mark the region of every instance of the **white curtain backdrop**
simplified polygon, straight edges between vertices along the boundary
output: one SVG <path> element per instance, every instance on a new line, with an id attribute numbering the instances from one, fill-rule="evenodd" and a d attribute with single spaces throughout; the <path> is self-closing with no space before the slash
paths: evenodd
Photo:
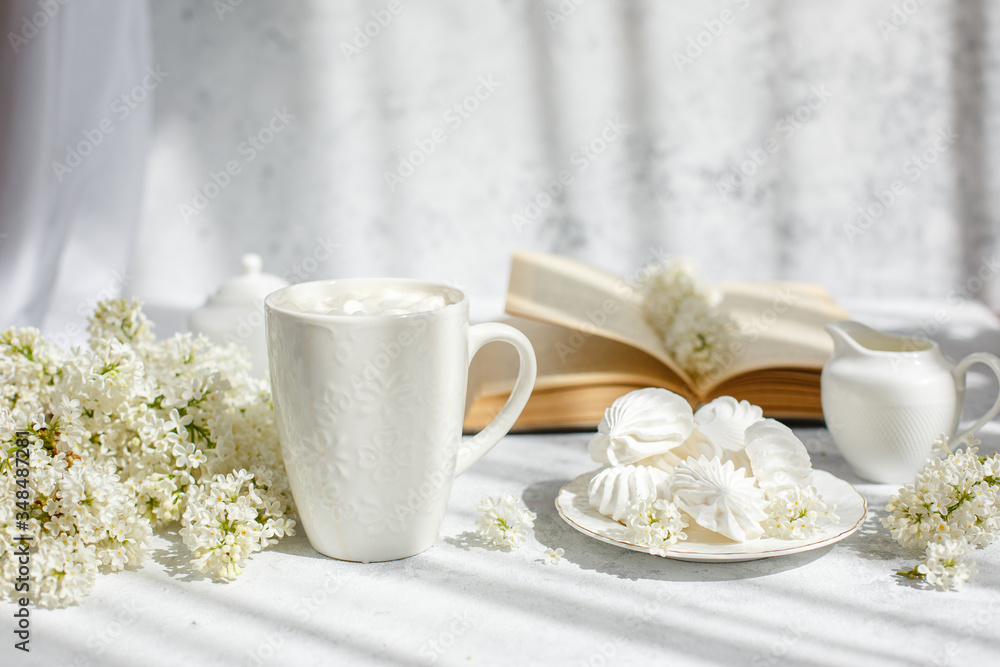
<path id="1" fill-rule="evenodd" d="M 0 326 L 36 325 L 65 346 L 84 338 L 85 317 L 97 299 L 115 296 L 132 281 L 129 265 L 139 221 L 140 200 L 152 117 L 151 76 L 152 53 L 148 11 L 145 3 L 96 0 L 85 2 L 16 0 L 0 6 L 3 39 L 0 45 Z"/>
<path id="2" fill-rule="evenodd" d="M 511 251 L 521 247 L 567 253 L 626 275 L 662 253 L 696 257 L 710 279 L 790 279 L 822 283 L 837 297 L 981 297 L 998 307 L 996 247 L 1000 196 L 997 186 L 1000 132 L 1000 6 L 980 0 L 934 4 L 911 0 L 646 2 L 489 0 L 479 2 L 386 0 L 263 2 L 256 0 L 187 1 L 152 5 L 154 64 L 164 75 L 155 92 L 155 111 L 137 242 L 131 255 L 129 290 L 156 306 L 184 310 L 196 306 L 253 250 L 264 256 L 265 268 L 294 280 L 377 274 L 415 276 L 451 282 L 469 291 L 481 316 L 501 309 Z M 122 180 L 118 195 L 124 200 L 139 190 Z M 120 18 L 106 26 L 138 34 Z M 94 122 L 78 118 L 75 132 Z M 102 277 L 117 265 L 105 259 Z M 125 206 L 112 196 L 104 205 Z"/>

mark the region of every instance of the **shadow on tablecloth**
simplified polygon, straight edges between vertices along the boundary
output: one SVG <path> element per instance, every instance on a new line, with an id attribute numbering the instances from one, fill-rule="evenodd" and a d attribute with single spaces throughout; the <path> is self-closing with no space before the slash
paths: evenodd
<path id="1" fill-rule="evenodd" d="M 183 581 L 207 581 L 213 578 L 196 570 L 191 562 L 193 557 L 192 553 L 183 542 L 181 536 L 173 531 L 162 531 L 157 534 L 166 540 L 167 544 L 165 547 L 153 547 L 148 554 L 153 561 L 163 566 L 164 570 L 171 578 Z"/>

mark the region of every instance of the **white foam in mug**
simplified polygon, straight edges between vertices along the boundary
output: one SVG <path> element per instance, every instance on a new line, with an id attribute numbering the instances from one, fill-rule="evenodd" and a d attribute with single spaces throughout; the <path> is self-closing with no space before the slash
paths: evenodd
<path id="1" fill-rule="evenodd" d="M 265 299 L 267 336 L 272 392 L 282 454 L 299 515 L 309 540 L 317 551 L 339 559 L 367 562 L 390 560 L 414 555 L 430 547 L 437 538 L 453 479 L 494 446 L 509 430 L 526 403 L 534 383 L 537 364 L 529 342 L 517 329 L 498 323 L 468 325 L 469 301 L 461 291 L 444 285 L 399 279 L 347 279 L 298 284 L 273 293 Z M 469 362 L 478 349 L 490 341 L 508 342 L 519 352 L 519 375 L 508 402 L 484 430 L 463 444 L 461 440 Z"/>
<path id="2" fill-rule="evenodd" d="M 305 313 L 340 316 L 386 316 L 410 314 L 435 310 L 457 302 L 458 296 L 450 292 L 450 288 L 430 290 L 412 287 L 399 283 L 391 283 L 364 288 L 359 286 L 353 288 L 346 286 L 339 288 L 330 285 L 323 289 L 315 287 L 309 288 L 307 283 L 297 290 L 293 290 L 278 301 L 283 307 Z"/>

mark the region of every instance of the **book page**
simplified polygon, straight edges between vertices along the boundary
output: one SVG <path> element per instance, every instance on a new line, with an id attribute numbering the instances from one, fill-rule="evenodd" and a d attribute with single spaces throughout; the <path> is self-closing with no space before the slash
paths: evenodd
<path id="1" fill-rule="evenodd" d="M 688 387 L 694 386 L 691 378 L 667 354 L 659 336 L 646 319 L 642 310 L 641 296 L 634 291 L 625 279 L 572 259 L 548 254 L 516 252 L 513 257 L 506 309 L 512 315 L 547 322 L 631 345 L 665 365 Z"/>
<path id="2" fill-rule="evenodd" d="M 622 395 L 647 386 L 642 384 L 603 384 L 585 385 L 533 391 L 531 398 L 512 428 L 511 433 L 566 431 L 595 431 L 606 408 Z M 473 434 L 485 428 L 505 404 L 506 395 L 485 395 L 475 400 L 466 413 L 463 430 L 467 434 Z"/>
<path id="3" fill-rule="evenodd" d="M 747 400 L 763 409 L 765 416 L 781 419 L 822 419 L 820 374 L 814 370 L 808 370 L 788 368 L 768 368 L 733 377 L 715 386 L 708 398 L 727 395 Z"/>
<path id="4" fill-rule="evenodd" d="M 538 368 L 535 392 L 564 387 L 609 383 L 631 384 L 669 388 L 691 400 L 695 398 L 673 371 L 637 348 L 612 340 L 544 322 L 513 317 L 499 320 L 522 331 L 529 339 L 535 352 Z M 480 396 L 510 393 L 518 368 L 517 354 L 512 346 L 498 342 L 485 345 L 474 358 L 470 367 L 469 393 L 467 405 Z"/>
<path id="5" fill-rule="evenodd" d="M 635 347 L 595 335 L 539 321 L 508 317 L 499 321 L 521 330 L 531 341 L 538 363 L 538 376 L 529 402 L 517 421 L 514 431 L 545 429 L 593 429 L 608 405 L 620 396 L 635 389 L 652 386 L 662 387 L 675 392 L 694 404 L 698 399 L 668 367 Z M 516 351 L 508 344 L 493 342 L 484 346 L 473 359 L 470 367 L 465 426 L 467 433 L 481 429 L 503 406 L 513 386 L 519 364 Z"/>
<path id="6" fill-rule="evenodd" d="M 818 286 L 796 283 L 775 282 L 771 283 L 730 283 L 719 286 L 724 295 L 718 310 L 729 315 L 736 322 L 737 332 L 728 349 L 720 351 L 721 371 L 712 378 L 712 385 L 721 384 L 734 377 L 760 370 L 783 367 L 819 371 L 833 351 L 832 339 L 823 327 L 827 323 L 848 318 L 847 314 Z"/>
<path id="7" fill-rule="evenodd" d="M 822 288 L 812 285 L 782 282 L 760 283 L 730 283 L 719 286 L 724 296 L 718 310 L 733 317 L 737 331 L 731 343 L 719 352 L 720 370 L 697 385 L 669 356 L 658 335 L 643 315 L 641 296 L 622 278 L 570 258 L 538 253 L 519 252 L 514 254 L 506 310 L 513 315 L 549 322 L 630 345 L 664 364 L 692 391 L 703 397 L 712 393 L 712 388 L 734 377 L 765 368 L 784 367 L 819 371 L 832 351 L 832 342 L 822 325 L 847 317 Z"/>

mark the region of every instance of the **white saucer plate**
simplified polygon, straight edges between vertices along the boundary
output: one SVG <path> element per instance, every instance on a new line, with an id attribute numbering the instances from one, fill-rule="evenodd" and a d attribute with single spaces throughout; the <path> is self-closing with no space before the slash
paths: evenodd
<path id="1" fill-rule="evenodd" d="M 792 539 L 766 538 L 739 543 L 701 527 L 689 520 L 689 527 L 685 529 L 687 539 L 677 542 L 664 557 L 679 560 L 697 562 L 740 562 L 800 553 L 828 546 L 846 538 L 858 530 L 866 515 L 866 500 L 852 485 L 825 471 L 815 470 L 813 476 L 813 484 L 827 505 L 835 505 L 839 523 L 824 521 L 818 534 L 806 539 Z M 589 505 L 588 488 L 590 480 L 600 470 L 595 470 L 580 476 L 561 488 L 555 503 L 560 516 L 571 526 L 582 533 L 602 542 L 649 554 L 647 547 L 624 540 L 625 526 L 601 514 Z"/>

